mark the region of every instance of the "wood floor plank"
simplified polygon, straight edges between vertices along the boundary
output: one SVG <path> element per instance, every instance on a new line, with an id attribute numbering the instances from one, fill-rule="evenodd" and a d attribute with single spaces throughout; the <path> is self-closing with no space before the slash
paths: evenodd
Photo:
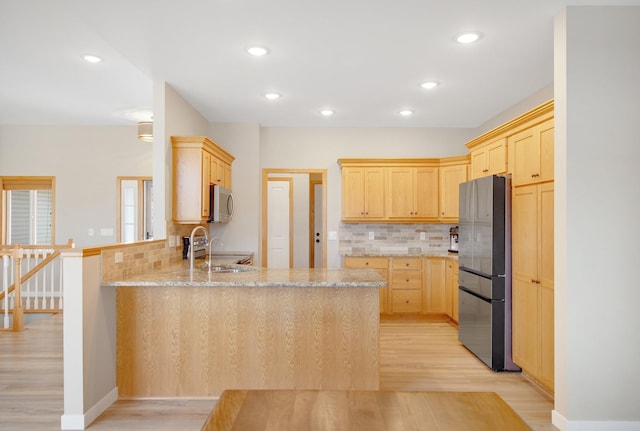
<path id="1" fill-rule="evenodd" d="M 551 424 L 551 413 L 553 402 L 540 393 L 518 373 L 494 373 L 457 342 L 457 329 L 447 323 L 396 320 L 380 322 L 380 339 L 381 391 L 427 391 L 496 392 L 535 431 L 558 431 Z M 28 430 L 33 431 L 54 431 L 60 429 L 60 417 L 63 411 L 62 314 L 27 325 L 25 332 L 0 332 L 0 431 Z M 93 431 L 138 430 L 173 431 L 199 431 L 215 405 L 212 399 L 181 399 L 177 400 L 154 400 L 118 401 L 94 422 L 89 429 Z M 327 424 L 331 424 L 331 418 L 327 418 Z"/>

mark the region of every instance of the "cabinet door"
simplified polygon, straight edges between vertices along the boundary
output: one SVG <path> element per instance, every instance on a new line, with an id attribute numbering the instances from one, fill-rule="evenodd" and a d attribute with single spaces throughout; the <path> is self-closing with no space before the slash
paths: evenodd
<path id="1" fill-rule="evenodd" d="M 424 264 L 425 266 L 425 298 L 424 311 L 428 313 L 441 313 L 443 314 L 447 312 L 445 289 L 446 269 L 446 260 L 443 258 L 425 258 Z"/>
<path id="2" fill-rule="evenodd" d="M 539 182 L 549 181 L 554 179 L 554 119 L 552 118 L 538 125 L 536 132 L 538 137 L 539 147 L 539 156 L 540 160 L 539 173 Z"/>
<path id="3" fill-rule="evenodd" d="M 448 258 L 446 263 L 445 286 L 446 313 L 454 322 L 458 322 L 458 271 L 459 267 L 457 259 Z"/>
<path id="4" fill-rule="evenodd" d="M 391 167 L 388 172 L 388 216 L 391 218 L 411 218 L 415 216 L 414 197 L 414 169 L 409 167 Z"/>
<path id="5" fill-rule="evenodd" d="M 538 314 L 539 304 L 538 290 L 537 285 L 529 280 L 523 280 L 519 278 L 514 278 L 512 288 L 512 350 L 514 362 L 535 377 L 538 373 L 540 348 L 539 339 L 539 319 Z"/>
<path id="6" fill-rule="evenodd" d="M 433 167 L 418 167 L 414 169 L 414 193 L 413 197 L 414 207 L 414 217 L 422 219 L 438 219 L 438 203 L 439 183 L 438 178 L 439 168 Z"/>
<path id="7" fill-rule="evenodd" d="M 488 168 L 487 153 L 486 148 L 482 148 L 470 152 L 471 168 L 470 179 L 476 179 L 488 175 Z"/>
<path id="8" fill-rule="evenodd" d="M 537 175 L 539 175 L 539 149 L 535 132 L 535 128 L 529 128 L 509 137 L 509 147 L 513 154 L 512 185 L 516 186 L 534 183 Z"/>
<path id="9" fill-rule="evenodd" d="M 342 219 L 356 219 L 364 217 L 365 207 L 364 197 L 365 195 L 365 179 L 364 168 L 343 167 L 342 172 Z"/>
<path id="10" fill-rule="evenodd" d="M 440 183 L 439 181 L 440 215 L 440 221 L 457 221 L 459 217 L 459 184 L 467 180 L 467 164 L 463 165 L 440 167 L 439 171 Z"/>
<path id="11" fill-rule="evenodd" d="M 501 138 L 487 145 L 487 171 L 486 175 L 491 175 L 502 174 L 508 172 L 507 153 L 507 145 L 506 138 Z"/>
<path id="12" fill-rule="evenodd" d="M 207 151 L 202 151 L 201 176 L 201 217 L 209 217 L 210 197 L 210 186 L 211 156 Z"/>
<path id="13" fill-rule="evenodd" d="M 364 170 L 365 188 L 365 194 L 364 198 L 365 206 L 365 216 L 368 218 L 384 218 L 385 214 L 385 173 L 384 168 L 380 167 L 376 168 L 371 167 Z"/>

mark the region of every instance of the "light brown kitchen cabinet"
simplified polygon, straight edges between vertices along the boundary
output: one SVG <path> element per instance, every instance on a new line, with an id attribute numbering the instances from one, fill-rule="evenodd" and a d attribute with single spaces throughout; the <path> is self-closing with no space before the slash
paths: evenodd
<path id="1" fill-rule="evenodd" d="M 344 259 L 344 268 L 365 269 L 375 269 L 384 279 L 388 284 L 388 275 L 389 259 L 386 257 L 372 257 L 350 256 L 346 256 Z M 385 314 L 390 312 L 390 308 L 388 304 L 389 286 L 380 288 L 380 299 L 379 301 L 380 313 Z"/>
<path id="2" fill-rule="evenodd" d="M 211 154 L 210 161 L 210 166 L 209 183 L 219 185 L 226 188 L 231 188 L 231 165 L 223 161 L 212 155 Z"/>
<path id="3" fill-rule="evenodd" d="M 392 257 L 390 260 L 390 293 L 391 311 L 394 313 L 421 313 L 423 309 L 423 279 L 422 258 L 418 257 Z"/>
<path id="4" fill-rule="evenodd" d="M 388 196 L 387 200 L 388 218 L 393 220 L 420 221 L 434 221 L 438 219 L 438 167 L 416 167 L 404 166 L 388 168 Z"/>
<path id="5" fill-rule="evenodd" d="M 205 136 L 172 136 L 173 174 L 173 222 L 184 224 L 199 224 L 207 221 L 209 214 L 209 184 L 219 184 L 230 187 L 231 167 L 234 157 Z M 223 169 L 225 176 L 220 183 L 212 181 L 213 177 L 218 177 L 218 166 L 221 162 L 229 167 Z M 215 175 L 211 172 L 216 169 Z"/>
<path id="6" fill-rule="evenodd" d="M 424 307 L 424 312 L 432 314 L 446 314 L 447 310 L 446 291 L 446 257 L 425 257 L 423 262 L 424 268 L 424 290 L 425 294 Z"/>
<path id="7" fill-rule="evenodd" d="M 507 145 L 507 141 L 505 137 L 498 138 L 473 148 L 470 153 L 471 163 L 471 172 L 470 179 L 474 179 L 490 175 L 501 174 L 508 172 Z"/>
<path id="8" fill-rule="evenodd" d="M 525 129 L 509 137 L 508 142 L 509 150 L 511 154 L 513 175 L 512 180 L 513 186 L 546 182 L 554 179 L 554 119 L 550 118 L 538 124 Z"/>
<path id="9" fill-rule="evenodd" d="M 453 321 L 457 323 L 459 318 L 458 307 L 458 282 L 459 278 L 458 273 L 459 266 L 457 258 L 447 258 L 446 263 L 445 299 L 446 303 L 446 313 Z"/>
<path id="10" fill-rule="evenodd" d="M 381 167 L 342 167 L 342 217 L 344 221 L 364 220 L 368 221 L 384 219 L 385 215 L 385 192 L 386 188 L 385 173 L 385 168 Z"/>
<path id="11" fill-rule="evenodd" d="M 554 182 L 543 183 L 513 188 L 512 213 L 512 250 L 513 356 L 514 362 L 522 367 L 523 371 L 552 393 L 554 388 L 554 269 Z"/>
<path id="12" fill-rule="evenodd" d="M 461 158 L 452 158 L 447 162 L 452 164 L 444 166 L 441 164 L 439 171 L 439 220 L 443 222 L 457 222 L 459 217 L 459 184 L 466 181 L 468 177 L 468 160 L 465 156 Z"/>

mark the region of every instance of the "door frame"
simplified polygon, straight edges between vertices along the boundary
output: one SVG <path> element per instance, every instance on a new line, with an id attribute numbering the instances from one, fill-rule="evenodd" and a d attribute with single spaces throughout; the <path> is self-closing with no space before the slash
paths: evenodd
<path id="1" fill-rule="evenodd" d="M 327 205 L 327 189 L 326 185 L 327 177 L 327 169 L 286 168 L 262 168 L 262 206 L 261 229 L 262 250 L 261 251 L 262 261 L 261 266 L 267 268 L 267 234 L 268 230 L 267 209 L 267 188 L 269 179 L 269 175 L 274 173 L 281 174 L 320 174 L 323 186 L 322 195 L 322 215 L 323 219 L 322 226 L 321 239 L 323 247 L 322 265 L 325 269 L 327 265 L 327 248 L 326 243 L 327 221 L 326 211 Z"/>

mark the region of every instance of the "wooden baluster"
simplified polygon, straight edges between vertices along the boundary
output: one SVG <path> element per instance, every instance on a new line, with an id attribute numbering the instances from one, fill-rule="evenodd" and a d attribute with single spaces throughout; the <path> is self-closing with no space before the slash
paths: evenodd
<path id="1" fill-rule="evenodd" d="M 15 300 L 15 305 L 13 309 L 13 331 L 21 331 L 24 329 L 23 312 L 21 296 L 21 266 L 23 253 L 23 249 L 18 249 L 14 251 L 14 257 L 15 269 L 14 273 L 15 283 L 15 288 L 14 292 Z"/>
<path id="2" fill-rule="evenodd" d="M 3 254 L 2 259 L 2 287 L 1 291 L 5 293 L 3 300 L 4 310 L 4 323 L 3 328 L 9 328 L 9 303 L 8 299 L 9 277 L 9 265 L 10 261 L 9 256 Z"/>
<path id="3" fill-rule="evenodd" d="M 31 299 L 31 279 L 29 279 L 28 281 L 27 279 L 26 290 L 26 309 L 29 310 L 32 308 Z M 30 270 L 31 266 L 31 250 L 27 250 L 25 251 L 26 263 L 26 268 L 23 269 L 28 272 Z"/>

